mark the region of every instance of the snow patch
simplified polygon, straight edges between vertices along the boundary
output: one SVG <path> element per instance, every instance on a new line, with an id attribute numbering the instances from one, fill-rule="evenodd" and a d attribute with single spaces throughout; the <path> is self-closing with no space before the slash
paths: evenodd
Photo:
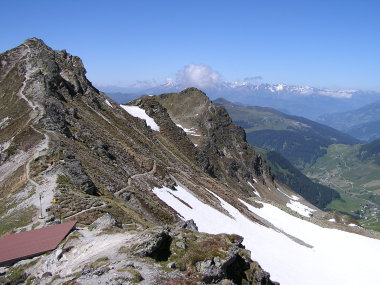
<path id="1" fill-rule="evenodd" d="M 177 124 L 175 124 L 186 132 L 186 134 L 194 136 L 202 136 L 198 134 L 195 132 L 198 131 L 194 128 L 193 127 L 189 129 L 182 126 L 183 125 Z"/>
<path id="2" fill-rule="evenodd" d="M 0 152 L 2 152 L 9 148 L 14 138 L 13 136 L 11 139 L 11 140 L 3 142 L 5 143 L 0 144 Z"/>
<path id="3" fill-rule="evenodd" d="M 336 220 L 334 218 L 327 220 L 330 222 L 334 222 L 335 224 Z"/>
<path id="4" fill-rule="evenodd" d="M 8 122 L 10 118 L 8 116 L 4 117 L 1 121 L 0 119 L 0 129 L 2 129 L 6 127 L 9 123 L 10 122 Z"/>
<path id="5" fill-rule="evenodd" d="M 277 187 L 276 189 L 281 193 L 287 197 L 292 200 L 298 201 L 300 198 L 294 195 L 289 195 L 287 194 L 279 188 Z"/>
<path id="6" fill-rule="evenodd" d="M 296 201 L 299 200 L 299 197 L 295 196 L 296 195 L 292 195 L 291 198 L 292 199 Z"/>
<path id="7" fill-rule="evenodd" d="M 278 187 L 276 189 L 281 193 L 290 199 L 292 199 L 292 197 L 291 196 L 287 194 Z"/>
<path id="8" fill-rule="evenodd" d="M 274 86 L 276 90 L 276 91 L 280 91 L 284 90 L 284 86 L 286 85 L 280 84 Z"/>
<path id="9" fill-rule="evenodd" d="M 109 101 L 108 100 L 107 98 L 105 101 L 106 104 L 112 108 L 113 108 L 113 107 Z"/>
<path id="10" fill-rule="evenodd" d="M 298 213 L 303 216 L 307 217 L 311 217 L 312 216 L 314 211 L 316 211 L 297 201 L 295 201 L 291 200 L 290 202 L 286 204 L 287 207 Z"/>
<path id="11" fill-rule="evenodd" d="M 255 194 L 259 197 L 261 198 L 261 196 L 257 190 L 255 188 L 250 182 L 247 182 L 249 185 L 253 190 L 254 194 Z"/>
<path id="12" fill-rule="evenodd" d="M 146 114 L 145 110 L 137 106 L 121 105 L 120 106 L 131 115 L 135 117 L 137 117 L 146 121 L 146 123 L 151 129 L 156 131 L 160 131 L 160 130 L 159 126 L 155 123 L 154 119 L 150 117 Z"/>

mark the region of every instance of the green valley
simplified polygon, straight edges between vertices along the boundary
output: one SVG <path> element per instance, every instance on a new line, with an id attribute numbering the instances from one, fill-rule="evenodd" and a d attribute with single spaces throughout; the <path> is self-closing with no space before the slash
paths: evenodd
<path id="1" fill-rule="evenodd" d="M 380 230 L 380 223 L 378 218 L 380 206 L 380 166 L 378 162 L 378 153 L 375 145 L 379 145 L 380 139 L 370 144 L 349 146 L 340 144 L 335 144 L 328 147 L 326 155 L 318 159 L 314 165 L 303 171 L 307 176 L 320 183 L 335 189 L 341 194 L 341 199 L 332 201 L 326 208 L 339 211 L 350 214 L 358 218 L 361 224 L 366 227 L 371 229 Z"/>

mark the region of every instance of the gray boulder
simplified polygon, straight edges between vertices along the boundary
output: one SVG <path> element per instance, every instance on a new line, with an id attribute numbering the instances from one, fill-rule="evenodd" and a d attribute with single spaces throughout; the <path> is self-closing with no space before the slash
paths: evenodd
<path id="1" fill-rule="evenodd" d="M 122 223 L 118 220 L 108 213 L 105 214 L 93 222 L 90 226 L 99 229 L 103 229 L 107 228 L 114 227 L 122 228 Z"/>
<path id="2" fill-rule="evenodd" d="M 194 232 L 198 232 L 198 228 L 195 222 L 191 219 L 192 220 L 182 221 L 177 224 L 176 230 L 177 229 L 186 229 Z"/>
<path id="3" fill-rule="evenodd" d="M 137 246 L 137 250 L 135 251 L 135 255 L 142 257 L 150 257 L 158 261 L 162 261 L 168 259 L 170 255 L 170 247 L 172 240 L 171 236 L 169 234 L 167 230 L 163 230 L 155 234 L 148 239 Z"/>

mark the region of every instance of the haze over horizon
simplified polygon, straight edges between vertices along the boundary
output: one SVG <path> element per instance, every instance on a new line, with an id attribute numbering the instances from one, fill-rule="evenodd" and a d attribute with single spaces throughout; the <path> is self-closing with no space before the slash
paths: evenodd
<path id="1" fill-rule="evenodd" d="M 3 28 L 0 46 L 1 53 L 19 44 L 29 37 L 41 38 L 48 45 L 55 49 L 64 49 L 82 59 L 87 70 L 89 79 L 97 86 L 128 86 L 137 83 L 162 83 L 174 81 L 189 81 L 198 82 L 200 87 L 221 82 L 246 81 L 264 83 L 320 87 L 335 89 L 356 89 L 380 91 L 380 53 L 380 17 L 380 3 L 375 1 L 318 1 L 313 3 L 302 1 L 206 1 L 160 1 L 114 1 L 110 3 L 99 1 L 76 1 L 70 0 L 59 6 L 42 1 L 11 1 L 3 4 L 3 13 L 0 22 Z"/>

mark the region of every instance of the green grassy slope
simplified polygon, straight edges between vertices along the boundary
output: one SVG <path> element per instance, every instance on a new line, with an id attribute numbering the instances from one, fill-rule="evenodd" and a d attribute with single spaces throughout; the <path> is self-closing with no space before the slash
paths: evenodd
<path id="1" fill-rule="evenodd" d="M 327 209 L 333 209 L 353 215 L 360 219 L 361 224 L 369 228 L 380 230 L 380 223 L 377 216 L 380 208 L 380 178 L 379 149 L 380 141 L 378 140 L 371 144 L 350 146 L 338 144 L 329 146 L 326 155 L 318 159 L 316 163 L 311 167 L 303 171 L 309 177 L 316 180 L 325 185 L 335 189 L 340 192 L 342 199 L 339 201 L 334 201 L 327 205 Z"/>

